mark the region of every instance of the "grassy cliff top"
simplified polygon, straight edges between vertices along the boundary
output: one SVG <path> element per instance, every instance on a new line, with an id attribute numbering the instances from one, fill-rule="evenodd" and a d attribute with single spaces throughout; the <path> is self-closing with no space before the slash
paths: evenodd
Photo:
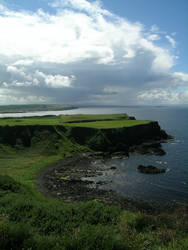
<path id="1" fill-rule="evenodd" d="M 112 121 L 104 121 L 88 122 L 76 123 L 72 123 L 66 124 L 66 126 L 77 127 L 86 127 L 100 129 L 107 129 L 118 128 L 129 127 L 143 124 L 147 124 L 151 122 L 152 121 L 140 120 L 116 120 Z"/>
<path id="2" fill-rule="evenodd" d="M 126 114 L 77 114 L 73 115 L 61 115 L 60 117 L 63 123 L 64 122 L 75 122 L 98 121 L 103 121 L 120 120 L 128 120 L 131 118 Z"/>
<path id="3" fill-rule="evenodd" d="M 62 123 L 60 117 L 56 116 L 47 116 L 43 117 L 31 117 L 13 118 L 1 118 L 0 121 L 0 126 L 11 126 L 28 125 L 62 125 Z"/>
<path id="4" fill-rule="evenodd" d="M 131 120 L 129 116 L 126 114 L 106 114 L 94 115 L 90 114 L 86 115 L 78 114 L 80 115 L 64 115 L 56 116 L 34 117 L 12 118 L 4 118 L 0 119 L 0 126 L 6 126 L 33 125 L 60 125 L 74 127 L 86 127 L 102 129 L 113 128 L 118 128 L 134 126 L 142 124 L 146 124 L 150 122 L 150 121 L 135 120 Z"/>

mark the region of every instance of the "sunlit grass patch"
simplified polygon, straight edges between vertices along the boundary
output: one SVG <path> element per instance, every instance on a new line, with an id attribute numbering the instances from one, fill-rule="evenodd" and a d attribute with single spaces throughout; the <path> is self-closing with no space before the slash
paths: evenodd
<path id="1" fill-rule="evenodd" d="M 102 121 L 119 120 L 125 120 L 129 119 L 129 116 L 126 114 L 76 114 L 74 115 L 61 115 L 60 117 L 63 123 L 64 122 L 79 122 L 98 121 Z"/>
<path id="2" fill-rule="evenodd" d="M 151 123 L 151 121 L 143 120 L 115 120 L 113 121 L 104 121 L 88 122 L 74 123 L 66 124 L 66 126 L 77 127 L 86 127 L 100 129 L 107 129 L 118 128 L 129 127 L 134 126 L 147 124 Z"/>

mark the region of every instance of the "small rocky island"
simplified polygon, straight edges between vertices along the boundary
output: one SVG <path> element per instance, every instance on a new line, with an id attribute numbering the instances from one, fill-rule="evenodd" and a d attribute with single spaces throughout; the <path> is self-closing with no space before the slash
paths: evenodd
<path id="1" fill-rule="evenodd" d="M 156 174 L 165 173 L 167 169 L 165 168 L 158 168 L 154 166 L 150 165 L 147 166 L 139 165 L 137 168 L 139 172 L 146 174 Z"/>

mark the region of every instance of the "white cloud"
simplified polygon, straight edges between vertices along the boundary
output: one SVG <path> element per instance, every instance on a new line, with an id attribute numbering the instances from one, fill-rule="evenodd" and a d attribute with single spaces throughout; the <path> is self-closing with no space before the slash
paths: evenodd
<path id="1" fill-rule="evenodd" d="M 149 40 L 153 41 L 160 40 L 161 39 L 159 35 L 157 34 L 150 34 L 148 37 Z"/>
<path id="2" fill-rule="evenodd" d="M 25 76 L 24 69 L 22 68 L 18 68 L 12 65 L 9 65 L 7 68 L 7 72 L 9 72 L 13 74 L 18 74 L 24 76 Z"/>
<path id="3" fill-rule="evenodd" d="M 29 60 L 25 59 L 26 60 L 20 60 L 16 61 L 13 65 L 20 65 L 27 66 L 32 64 L 35 62 L 33 60 Z"/>
<path id="4" fill-rule="evenodd" d="M 24 68 L 18 68 L 14 66 L 11 65 L 7 67 L 7 72 L 9 72 L 13 74 L 14 78 L 18 75 L 19 75 L 21 80 L 13 80 L 10 82 L 3 82 L 2 86 L 7 88 L 14 87 L 23 87 L 34 86 L 43 87 L 56 88 L 71 87 L 72 84 L 75 80 L 76 79 L 74 75 L 68 76 L 66 76 L 58 74 L 53 75 L 49 74 L 46 74 L 40 71 L 36 70 L 35 72 L 31 73 L 26 73 Z"/>
<path id="5" fill-rule="evenodd" d="M 38 71 L 36 71 L 36 76 L 42 77 L 44 80 L 44 81 L 48 87 L 60 88 L 65 87 L 71 87 L 71 86 L 73 82 L 74 80 L 75 82 L 75 76 L 73 76 L 73 75 L 69 77 L 68 76 L 58 75 L 60 74 L 56 75 L 47 75 L 42 72 Z"/>
<path id="6" fill-rule="evenodd" d="M 82 11 L 86 11 L 86 12 L 95 14 L 100 13 L 100 14 L 109 15 L 111 16 L 113 14 L 108 11 L 102 8 L 102 2 L 97 0 L 97 1 L 92 2 L 92 3 L 86 0 L 57 0 L 51 4 L 49 4 L 53 7 L 71 7 L 78 10 Z"/>
<path id="7" fill-rule="evenodd" d="M 51 101 L 50 98 L 48 98 L 44 96 L 41 95 L 40 97 L 34 95 L 20 96 L 19 90 L 15 90 L 15 95 L 12 95 L 12 90 L 5 88 L 0 88 L 0 104 L 3 105 L 6 103 L 11 104 L 29 104 L 34 103 L 32 104 L 39 103 L 47 103 Z"/>
<path id="8" fill-rule="evenodd" d="M 12 81 L 11 83 L 3 82 L 2 86 L 6 88 L 15 87 L 27 87 L 32 85 L 32 82 L 26 82 L 28 81 L 22 82 L 20 82 L 16 80 Z"/>
<path id="9" fill-rule="evenodd" d="M 174 71 L 173 76 L 175 79 L 175 80 L 179 80 L 182 84 L 185 84 L 186 83 L 188 87 L 188 74 L 187 74 L 180 72 L 175 72 Z"/>
<path id="10" fill-rule="evenodd" d="M 172 37 L 163 32 L 154 24 L 148 32 L 141 23 L 132 23 L 104 9 L 100 1 L 72 0 L 59 0 L 50 2 L 57 12 L 53 15 L 40 10 L 34 13 L 23 11 L 14 11 L 0 7 L 0 30 L 1 34 L 0 45 L 0 89 L 9 89 L 9 95 L 20 100 L 29 100 L 28 96 L 44 97 L 54 102 L 83 102 L 123 104 L 130 103 L 147 102 L 149 97 L 156 99 L 152 91 L 158 89 L 163 89 L 158 99 L 164 99 L 169 103 L 174 102 L 177 89 L 181 86 L 187 87 L 187 74 L 180 72 L 172 73 L 172 68 L 176 62 L 176 57 L 171 50 L 167 48 L 168 40 L 175 49 L 176 43 Z M 163 45 L 157 45 L 159 39 L 161 44 L 165 37 L 167 41 Z M 1 95 L 7 95 L 4 91 Z"/>
<path id="11" fill-rule="evenodd" d="M 166 38 L 169 42 L 173 48 L 176 48 L 176 42 L 171 36 L 167 35 L 166 34 Z"/>
<path id="12" fill-rule="evenodd" d="M 155 89 L 151 90 L 142 92 L 138 95 L 138 100 L 139 98 L 141 103 L 154 104 L 158 103 L 163 104 L 177 104 L 181 103 L 181 101 L 180 94 L 176 93 L 174 93 L 171 91 L 167 89 L 168 90 L 160 89 Z"/>
<path id="13" fill-rule="evenodd" d="M 70 5 L 79 9 L 83 9 L 88 11 L 89 15 L 75 11 L 61 9 L 63 10 L 56 15 L 51 15 L 39 12 L 33 14 L 29 13 L 21 13 L 8 11 L 5 16 L 0 16 L 0 28 L 3 38 L 0 42 L 1 50 L 0 52 L 5 55 L 11 57 L 16 56 L 14 57 L 22 56 L 28 63 L 28 57 L 35 61 L 61 63 L 69 63 L 89 59 L 95 59 L 97 63 L 108 63 L 112 62 L 120 56 L 129 58 L 129 55 L 136 54 L 137 48 L 145 50 L 145 48 L 142 44 L 142 26 L 138 24 L 132 24 L 125 20 L 114 15 L 112 16 L 112 20 L 106 20 L 102 10 L 98 2 L 91 3 L 85 0 L 71 0 L 67 1 L 60 1 L 62 5 Z M 155 53 L 151 45 L 147 49 Z"/>

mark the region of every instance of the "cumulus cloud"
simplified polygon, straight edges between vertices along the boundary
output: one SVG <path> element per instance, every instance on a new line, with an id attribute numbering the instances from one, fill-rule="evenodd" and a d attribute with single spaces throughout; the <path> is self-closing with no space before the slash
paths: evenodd
<path id="1" fill-rule="evenodd" d="M 60 74 L 56 75 L 47 75 L 42 72 L 38 71 L 36 71 L 36 74 L 39 78 L 43 78 L 45 83 L 46 83 L 46 86 L 51 87 L 57 88 L 66 87 L 70 87 L 72 83 L 75 79 L 75 76 L 67 77 L 69 76 L 58 75 Z"/>
<path id="2" fill-rule="evenodd" d="M 180 91 L 176 94 L 179 87 L 184 87 L 184 93 L 188 88 L 188 74 L 181 72 L 172 72 L 172 68 L 176 62 L 176 56 L 171 48 L 175 49 L 176 41 L 169 35 L 161 31 L 155 24 L 147 31 L 142 24 L 130 22 L 126 19 L 118 16 L 104 8 L 101 1 L 73 0 L 56 0 L 48 3 L 56 10 L 53 14 L 39 10 L 35 12 L 10 10 L 0 4 L 0 30 L 1 34 L 0 45 L 0 91 L 1 103 L 27 103 L 42 102 L 65 103 L 130 104 L 148 103 L 150 99 L 160 103 L 163 99 L 167 103 L 187 103 L 187 96 Z M 165 40 L 166 37 L 166 43 L 158 45 L 158 41 Z"/>

